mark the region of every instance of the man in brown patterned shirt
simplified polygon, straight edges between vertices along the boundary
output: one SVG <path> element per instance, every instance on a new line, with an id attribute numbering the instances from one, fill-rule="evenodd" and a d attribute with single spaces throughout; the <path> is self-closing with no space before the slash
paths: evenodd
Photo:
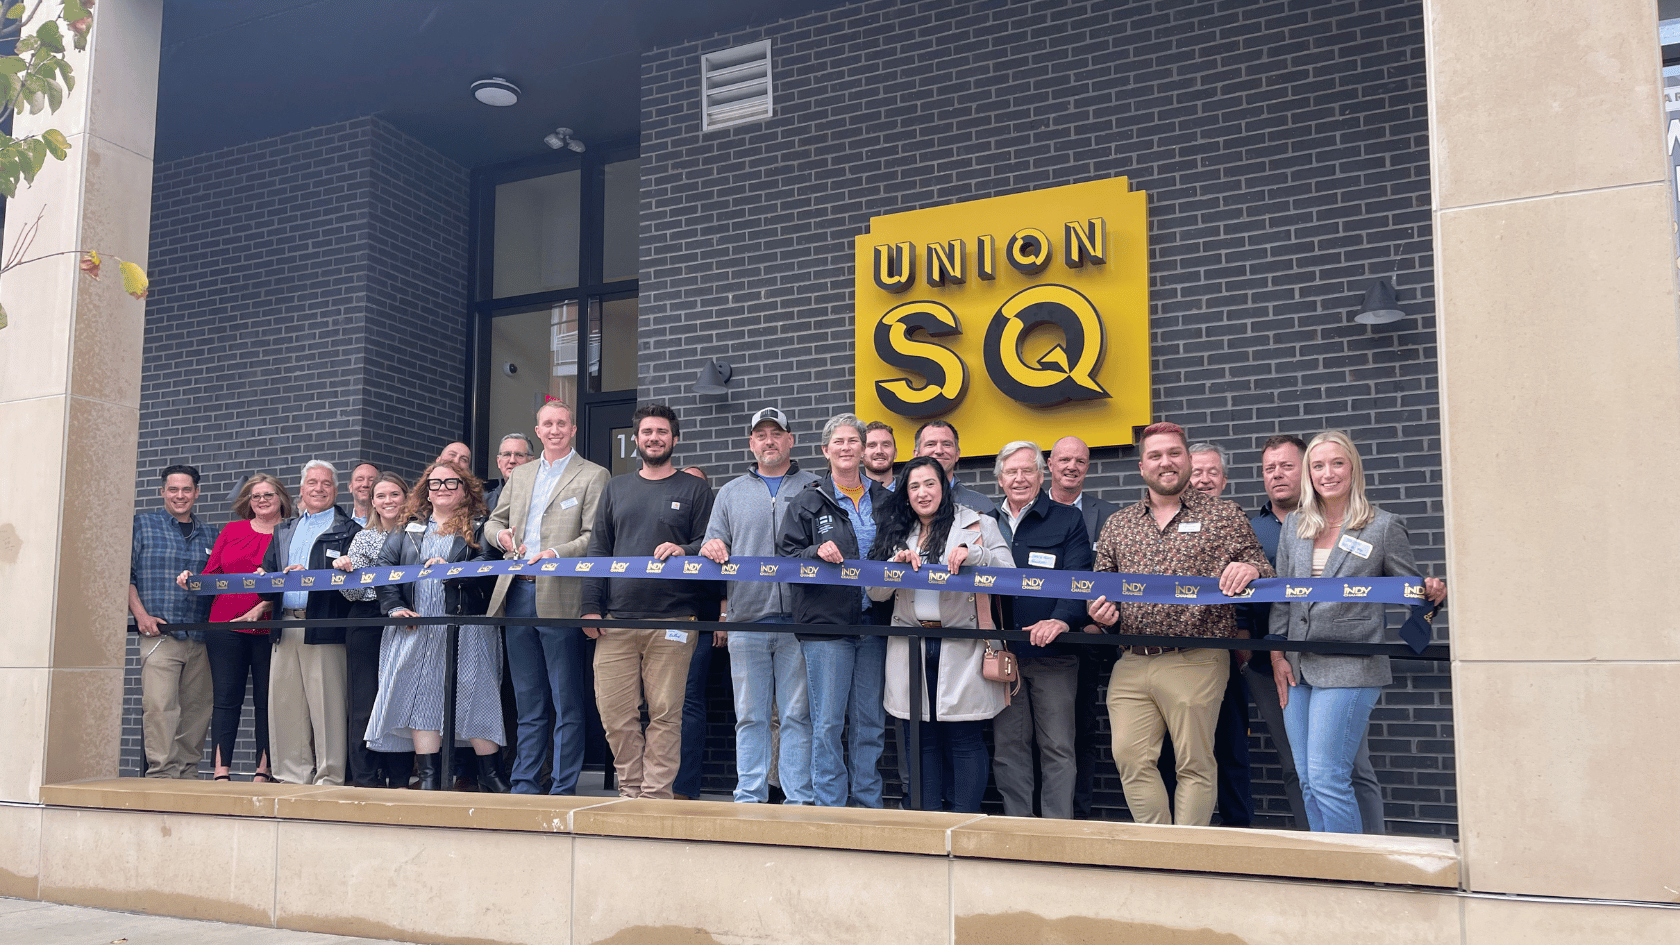
<path id="1" fill-rule="evenodd" d="M 1137 822 L 1209 825 L 1214 805 L 1216 764 L 1213 753 L 1215 721 L 1229 671 L 1228 651 L 1202 647 L 1124 646 L 1111 675 L 1107 698 L 1114 756 L 1130 811 Z M 1094 547 L 1097 571 L 1218 577 L 1221 593 L 1237 595 L 1254 579 L 1275 574 L 1241 508 L 1190 489 L 1190 462 L 1185 429 L 1173 423 L 1157 423 L 1145 429 L 1140 440 L 1139 469 L 1148 489 L 1143 500 L 1111 516 Z M 1110 630 L 1135 634 L 1196 637 L 1238 637 L 1233 604 L 1191 605 L 1110 602 L 1101 596 L 1087 606 L 1092 619 Z M 1177 785 L 1171 808 L 1157 766 L 1164 733 L 1170 733 L 1177 756 Z"/>

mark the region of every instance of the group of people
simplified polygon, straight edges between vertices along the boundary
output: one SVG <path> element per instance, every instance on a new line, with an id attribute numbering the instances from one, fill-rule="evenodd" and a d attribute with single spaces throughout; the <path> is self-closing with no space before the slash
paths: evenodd
<path id="1" fill-rule="evenodd" d="M 796 804 L 883 807 L 881 760 L 888 735 L 899 738 L 901 779 L 908 724 L 919 726 L 922 807 L 976 812 L 993 777 L 1009 816 L 1090 816 L 1099 685 L 1105 672 L 1112 752 L 1130 812 L 1137 822 L 1195 824 L 1248 824 L 1247 709 L 1250 692 L 1283 756 L 1296 824 L 1320 831 L 1382 831 L 1381 804 L 1355 785 L 1371 779 L 1363 732 L 1389 672 L 1386 657 L 1168 646 L 1084 646 L 1069 634 L 1115 632 L 1166 637 L 1382 642 L 1386 608 L 1377 603 L 1157 604 L 792 583 L 708 582 L 608 575 L 431 579 L 384 587 L 198 597 L 184 590 L 191 575 L 521 558 L 731 556 L 894 561 L 915 569 L 984 566 L 1210 576 L 1231 596 L 1259 577 L 1418 576 L 1403 522 L 1368 503 L 1358 450 L 1342 432 L 1271 438 L 1261 453 L 1268 502 L 1251 517 L 1225 498 L 1225 451 L 1165 422 L 1144 429 L 1137 443 L 1144 498 L 1122 509 L 1083 490 L 1091 452 L 1079 438 L 1006 444 L 993 465 L 1002 504 L 957 481 L 958 431 L 936 419 L 915 432 L 915 456 L 899 466 L 893 428 L 842 413 L 820 430 L 821 471 L 799 467 L 793 423 L 775 406 L 754 413 L 744 429 L 750 466 L 718 490 L 671 462 L 682 433 L 678 416 L 664 404 L 641 404 L 631 422 L 640 469 L 615 477 L 575 452 L 572 408 L 552 400 L 536 411 L 535 439 L 514 433 L 499 443 L 500 482 L 486 494 L 463 444 L 450 444 L 414 483 L 365 463 L 351 471 L 352 511 L 336 505 L 336 471 L 321 460 L 303 466 L 297 502 L 275 476 L 248 478 L 219 537 L 192 513 L 199 474 L 185 465 L 163 470 L 163 508 L 136 515 L 130 604 L 145 645 L 143 679 L 148 776 L 194 777 L 212 713 L 215 778 L 225 779 L 248 678 L 255 684 L 258 758 L 253 780 L 440 788 L 449 781 L 441 737 L 446 650 L 442 625 L 254 629 L 240 623 L 268 618 L 460 617 L 455 734 L 475 755 L 480 790 L 575 794 L 591 708 L 604 728 L 622 796 L 673 799 L 698 795 L 698 745 L 705 733 L 692 712 L 711 647 L 728 647 L 736 720 L 737 800 Z M 1019 661 L 1018 690 L 982 671 L 989 653 L 1008 648 Z M 938 628 L 1021 631 L 1027 642 L 940 636 Z M 516 723 L 506 732 L 500 695 L 504 644 Z M 719 617 L 744 629 L 711 635 L 692 626 Z M 519 618 L 580 619 L 578 628 L 518 624 Z M 595 626 L 591 620 L 647 620 L 653 630 Z M 180 633 L 167 625 L 208 621 L 229 629 Z M 847 632 L 869 625 L 905 628 L 884 636 Z M 1425 593 L 1439 603 L 1446 585 L 1430 577 Z M 506 627 L 470 624 L 473 615 L 501 617 Z M 505 779 L 497 756 L 512 739 Z"/>

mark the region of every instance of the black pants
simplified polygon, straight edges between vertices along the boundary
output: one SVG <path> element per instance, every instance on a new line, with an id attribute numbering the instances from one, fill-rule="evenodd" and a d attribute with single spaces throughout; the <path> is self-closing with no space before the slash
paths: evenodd
<path id="1" fill-rule="evenodd" d="M 258 770 L 268 771 L 268 699 L 270 663 L 273 649 L 268 632 L 252 633 L 215 629 L 205 633 L 206 651 L 212 674 L 213 696 L 212 736 L 216 764 L 230 766 L 249 679 L 254 703 L 254 738 Z"/>
<path id="2" fill-rule="evenodd" d="M 353 786 L 384 786 L 397 773 L 387 754 L 368 749 L 365 736 L 378 690 L 379 656 L 384 627 L 368 626 L 346 628 L 347 747 L 347 767 L 348 783 Z M 357 601 L 346 616 L 356 618 L 380 616 L 377 603 L 372 601 Z M 408 778 L 404 776 L 394 787 L 406 787 Z M 405 770 L 413 769 L 411 761 Z"/>

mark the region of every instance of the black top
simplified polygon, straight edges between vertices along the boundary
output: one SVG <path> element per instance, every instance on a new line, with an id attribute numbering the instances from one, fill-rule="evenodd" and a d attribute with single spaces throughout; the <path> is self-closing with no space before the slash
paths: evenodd
<path id="1" fill-rule="evenodd" d="M 649 557 L 660 544 L 668 542 L 681 546 L 683 555 L 695 555 L 702 543 L 713 505 L 713 492 L 700 478 L 679 472 L 660 480 L 648 480 L 636 472 L 614 477 L 603 492 L 587 552 L 590 557 L 612 556 Z M 706 614 L 708 599 L 716 595 L 710 582 L 676 579 L 610 577 L 593 573 L 584 579 L 580 612 L 627 619 L 692 618 Z M 675 561 L 666 566 L 680 567 Z"/>
<path id="2" fill-rule="evenodd" d="M 1026 509 L 1015 529 L 1010 528 L 1005 504 L 994 513 L 1008 542 L 1017 567 L 1081 571 L 1092 571 L 1094 561 L 1092 547 L 1083 517 L 1078 509 L 1051 501 L 1046 492 L 1041 492 Z M 1058 619 L 1068 624 L 1070 632 L 1079 632 L 1087 622 L 1084 600 L 1020 596 L 1003 598 L 1003 625 L 1012 630 L 1020 630 L 1046 619 Z M 1022 642 L 1012 642 L 1009 649 L 1023 656 L 1072 655 L 1084 652 L 1084 647 L 1057 643 L 1047 647 L 1038 647 Z"/>

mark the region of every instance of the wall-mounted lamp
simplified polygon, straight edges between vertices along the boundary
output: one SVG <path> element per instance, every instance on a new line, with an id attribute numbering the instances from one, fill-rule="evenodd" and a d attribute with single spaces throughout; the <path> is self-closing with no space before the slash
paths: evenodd
<path id="1" fill-rule="evenodd" d="M 521 93 L 518 87 L 504 78 L 498 76 L 474 81 L 471 86 L 471 91 L 476 100 L 493 107 L 508 107 L 517 103 Z"/>
<path id="2" fill-rule="evenodd" d="M 697 394 L 724 395 L 728 393 L 728 384 L 734 374 L 732 368 L 728 363 L 718 359 L 712 359 L 705 364 L 698 373 L 693 389 Z"/>
<path id="3" fill-rule="evenodd" d="M 580 153 L 586 150 L 585 144 L 575 137 L 572 128 L 560 127 L 553 132 L 544 136 L 543 141 L 548 147 L 554 150 L 568 149 Z"/>
<path id="4" fill-rule="evenodd" d="M 1405 318 L 1405 313 L 1398 308 L 1395 290 L 1387 279 L 1381 279 L 1371 286 L 1366 293 L 1360 311 L 1354 318 L 1356 322 L 1369 325 L 1387 324 Z"/>

